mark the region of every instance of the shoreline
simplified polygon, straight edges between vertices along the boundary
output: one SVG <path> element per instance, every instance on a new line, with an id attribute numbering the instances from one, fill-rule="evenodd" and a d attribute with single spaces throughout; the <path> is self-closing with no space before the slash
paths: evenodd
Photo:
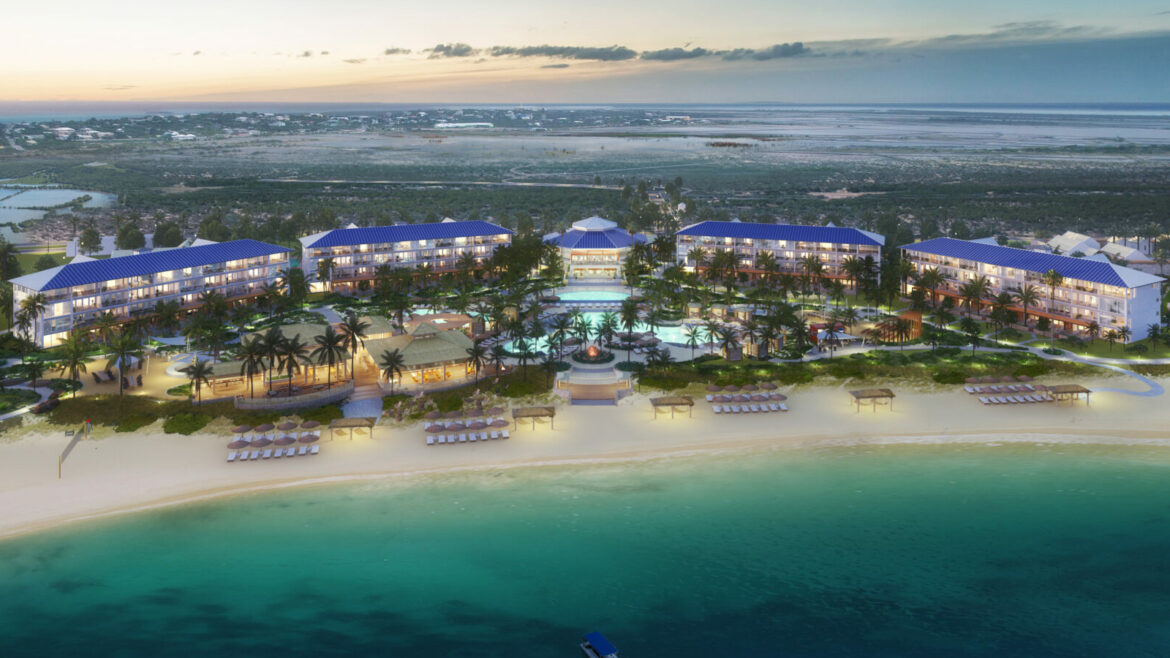
<path id="1" fill-rule="evenodd" d="M 729 441 L 716 439 L 705 445 L 675 448 L 662 451 L 638 450 L 605 456 L 528 459 L 457 466 L 404 470 L 385 470 L 326 475 L 304 478 L 259 480 L 241 484 L 186 492 L 174 496 L 89 512 L 63 515 L 0 529 L 0 542 L 74 525 L 251 494 L 368 482 L 493 471 L 578 466 L 621 465 L 692 458 L 707 455 L 747 456 L 758 452 L 782 450 L 795 451 L 846 449 L 867 446 L 890 447 L 933 447 L 956 446 L 1002 447 L 1027 445 L 1036 446 L 1091 446 L 1142 447 L 1170 449 L 1170 438 L 1157 431 L 1134 431 L 1106 436 L 1095 431 L 1075 432 L 1032 432 L 1024 435 L 1007 429 L 996 432 L 942 435 L 932 433 L 873 435 L 868 438 L 807 436 L 799 444 L 787 444 L 779 439 Z"/>

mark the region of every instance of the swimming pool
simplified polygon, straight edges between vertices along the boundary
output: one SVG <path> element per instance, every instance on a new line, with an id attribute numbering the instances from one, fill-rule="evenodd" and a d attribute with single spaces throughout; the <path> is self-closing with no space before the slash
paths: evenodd
<path id="1" fill-rule="evenodd" d="M 684 325 L 672 326 L 660 326 L 656 329 L 656 336 L 664 342 L 682 345 L 686 343 L 688 327 Z M 601 312 L 585 312 L 580 315 L 593 327 L 598 325 L 600 317 L 605 314 Z M 530 349 L 535 352 L 547 351 L 549 341 L 545 338 L 529 345 Z M 634 327 L 634 331 L 641 332 L 651 331 L 648 326 L 640 322 Z M 505 349 L 515 352 L 514 341 L 510 341 L 504 345 Z M 545 324 L 545 329 L 551 333 L 551 321 Z M 624 327 L 619 327 L 619 331 L 624 331 Z M 704 334 L 700 333 L 701 339 Z"/>
<path id="2" fill-rule="evenodd" d="M 576 302 L 619 302 L 627 299 L 630 295 L 626 292 L 606 290 L 595 290 L 591 291 L 567 291 L 557 295 L 561 301 Z"/>

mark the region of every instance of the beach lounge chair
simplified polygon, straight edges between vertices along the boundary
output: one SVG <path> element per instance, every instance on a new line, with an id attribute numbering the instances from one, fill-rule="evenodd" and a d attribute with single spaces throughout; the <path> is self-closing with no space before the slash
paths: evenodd
<path id="1" fill-rule="evenodd" d="M 96 372 L 91 373 L 91 374 L 96 384 L 100 384 L 103 383 L 103 380 L 99 378 Z"/>
<path id="2" fill-rule="evenodd" d="M 318 445 L 313 445 L 310 450 L 309 453 L 311 455 L 315 455 L 319 454 L 319 450 L 320 446 Z"/>
<path id="3" fill-rule="evenodd" d="M 279 448 L 274 451 L 273 458 L 279 458 L 283 457 L 284 450 L 283 448 Z"/>
<path id="4" fill-rule="evenodd" d="M 468 434 L 468 439 L 470 442 L 474 442 L 478 441 L 478 433 L 473 432 Z"/>
<path id="5" fill-rule="evenodd" d="M 227 456 L 226 462 L 232 462 L 236 460 L 238 452 L 230 452 Z"/>
<path id="6" fill-rule="evenodd" d="M 459 433 L 458 441 L 461 442 L 467 442 L 467 436 L 465 433 L 461 433 L 460 435 Z"/>
<path id="7" fill-rule="evenodd" d="M 268 449 L 264 450 L 261 456 L 262 459 L 270 459 L 272 455 L 272 451 L 271 449 Z"/>
<path id="8" fill-rule="evenodd" d="M 785 403 L 779 403 L 779 407 L 782 412 L 786 412 L 789 410 L 788 409 Z"/>
<path id="9" fill-rule="evenodd" d="M 493 432 L 490 432 L 490 438 L 493 440 L 499 439 L 499 432 L 495 431 L 491 431 Z"/>
<path id="10" fill-rule="evenodd" d="M 308 453 L 308 449 L 307 446 L 301 446 L 298 451 L 298 455 L 300 456 L 304 456 Z"/>
<path id="11" fill-rule="evenodd" d="M 990 403 L 987 397 L 978 397 L 979 401 L 984 405 L 986 405 L 990 404 Z"/>
<path id="12" fill-rule="evenodd" d="M 769 402 L 768 407 L 771 412 L 778 412 L 779 408 L 777 404 L 775 403 L 770 403 Z"/>
<path id="13" fill-rule="evenodd" d="M 973 386 L 965 386 L 964 388 L 966 392 L 970 394 L 974 394 L 976 392 Z"/>
<path id="14" fill-rule="evenodd" d="M 501 431 L 501 435 L 503 439 L 508 439 L 510 438 L 510 434 L 508 430 L 504 429 L 502 430 Z"/>
<path id="15" fill-rule="evenodd" d="M 714 400 L 714 395 L 710 394 L 706 395 L 706 400 L 709 402 L 713 402 Z"/>
<path id="16" fill-rule="evenodd" d="M 255 460 L 259 459 L 261 455 L 261 451 L 257 450 L 251 452 L 250 456 L 250 460 Z"/>
<path id="17" fill-rule="evenodd" d="M 718 405 L 714 405 L 713 408 L 714 413 L 718 414 L 722 412 L 720 406 Z"/>
<path id="18" fill-rule="evenodd" d="M 761 410 L 759 405 L 753 404 L 751 406 L 750 404 L 751 411 L 754 413 L 759 413 Z"/>
<path id="19" fill-rule="evenodd" d="M 1035 390 L 1034 386 L 1030 384 L 1025 384 L 1024 387 L 1029 391 L 1030 391 L 1034 392 Z"/>
<path id="20" fill-rule="evenodd" d="M 434 445 L 435 441 L 435 436 L 433 435 L 429 435 L 426 437 L 426 441 L 427 445 Z"/>

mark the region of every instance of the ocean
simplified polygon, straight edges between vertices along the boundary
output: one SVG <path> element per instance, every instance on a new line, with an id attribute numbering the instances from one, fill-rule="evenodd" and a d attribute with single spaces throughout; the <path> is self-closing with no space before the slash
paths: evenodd
<path id="1" fill-rule="evenodd" d="M 717 454 L 629 464 L 539 467 L 392 479 L 249 494 L 81 524 L 0 542 L 0 654 L 7 656 L 448 656 L 571 657 L 583 632 L 600 629 L 620 648 L 623 658 L 739 656 L 825 657 L 977 657 L 1166 656 L 1170 645 L 1170 454 L 1138 447 L 953 445 L 866 447 Z"/>

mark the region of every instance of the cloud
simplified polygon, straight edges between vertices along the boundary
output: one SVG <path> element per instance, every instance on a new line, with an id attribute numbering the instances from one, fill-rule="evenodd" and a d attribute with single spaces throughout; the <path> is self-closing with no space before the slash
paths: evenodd
<path id="1" fill-rule="evenodd" d="M 305 50 L 300 54 L 296 56 L 299 58 L 308 58 L 313 56 L 313 52 L 309 50 Z"/>
<path id="2" fill-rule="evenodd" d="M 114 86 L 109 86 L 103 87 L 104 90 L 115 91 L 122 91 L 136 88 L 138 85 L 118 85 Z"/>
<path id="3" fill-rule="evenodd" d="M 438 44 L 429 50 L 430 54 L 428 58 L 432 59 L 443 58 L 451 58 L 468 57 L 476 54 L 479 52 L 466 43 L 457 42 L 448 44 Z"/>
<path id="4" fill-rule="evenodd" d="M 633 59 L 638 56 L 635 51 L 624 46 L 590 47 L 541 45 L 522 47 L 496 46 L 489 49 L 490 54 L 494 57 L 544 57 L 581 60 L 612 61 L 620 61 Z"/>
<path id="5" fill-rule="evenodd" d="M 320 52 L 320 55 L 324 56 L 328 56 L 330 53 L 331 52 L 326 50 Z"/>
<path id="6" fill-rule="evenodd" d="M 409 54 L 412 52 L 411 49 L 405 48 L 391 47 L 385 49 L 383 53 L 384 56 L 389 56 L 403 54 Z"/>
<path id="7" fill-rule="evenodd" d="M 741 48 L 724 51 L 719 51 L 718 54 L 728 61 L 735 61 L 749 59 L 760 61 L 794 57 L 808 54 L 810 50 L 801 42 L 774 44 L 771 48 L 759 49 Z"/>
<path id="8" fill-rule="evenodd" d="M 556 63 L 554 64 L 549 64 L 541 66 L 540 68 L 545 69 L 563 69 L 571 67 L 568 63 Z"/>
<path id="9" fill-rule="evenodd" d="M 193 56 L 197 56 L 201 55 L 202 51 L 201 50 L 197 50 L 192 53 Z"/>
<path id="10" fill-rule="evenodd" d="M 1053 21 L 1042 20 L 1038 21 L 1012 22 L 995 25 L 990 32 L 946 35 L 912 43 L 916 45 L 940 45 L 1038 41 L 1082 38 L 1090 36 L 1106 34 L 1108 30 L 1104 28 L 1081 25 L 1073 26 L 1063 26 Z"/>
<path id="11" fill-rule="evenodd" d="M 343 59 L 342 62 L 349 64 L 361 64 L 368 60 L 365 58 L 352 58 L 350 59 Z"/>
<path id="12" fill-rule="evenodd" d="M 670 48 L 653 51 L 645 51 L 641 53 L 641 59 L 657 61 L 672 61 L 705 57 L 714 54 L 713 52 L 704 48 L 698 47 L 688 50 L 685 47 L 681 48 Z"/>

